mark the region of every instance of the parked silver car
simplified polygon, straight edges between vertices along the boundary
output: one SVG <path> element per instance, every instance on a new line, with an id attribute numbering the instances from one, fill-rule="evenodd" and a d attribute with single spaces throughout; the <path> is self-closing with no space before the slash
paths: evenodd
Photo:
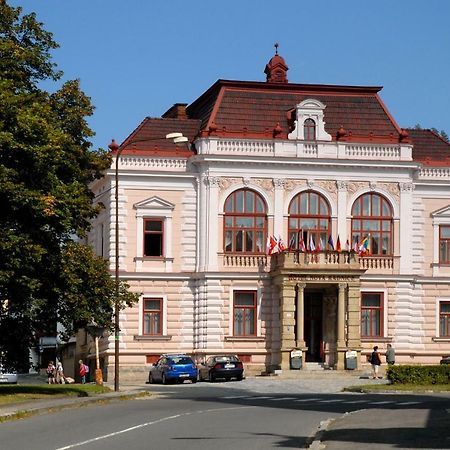
<path id="1" fill-rule="evenodd" d="M 18 380 L 18 376 L 16 372 L 8 370 L 4 367 L 5 366 L 0 365 L 0 384 L 17 384 Z"/>

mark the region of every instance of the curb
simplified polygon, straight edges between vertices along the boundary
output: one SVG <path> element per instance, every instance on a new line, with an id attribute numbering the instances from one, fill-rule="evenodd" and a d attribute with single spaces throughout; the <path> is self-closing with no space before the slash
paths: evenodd
<path id="1" fill-rule="evenodd" d="M 135 391 L 125 391 L 121 393 L 113 393 L 101 394 L 91 397 L 61 398 L 48 400 L 46 404 L 39 406 L 33 407 L 33 405 L 18 404 L 16 409 L 12 411 L 2 413 L 0 407 L 0 424 L 4 422 L 45 413 L 59 411 L 65 409 L 87 406 L 91 404 L 99 403 L 105 403 L 124 400 L 129 400 L 142 397 L 150 397 L 154 395 L 148 391 L 137 390 Z"/>

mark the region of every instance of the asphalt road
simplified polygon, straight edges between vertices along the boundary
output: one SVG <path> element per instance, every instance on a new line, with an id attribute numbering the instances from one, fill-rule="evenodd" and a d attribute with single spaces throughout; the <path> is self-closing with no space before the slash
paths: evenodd
<path id="1" fill-rule="evenodd" d="M 73 448 L 92 449 L 175 449 L 196 450 L 302 448 L 310 443 L 320 424 L 335 418 L 326 432 L 317 435 L 329 449 L 370 448 L 448 448 L 449 423 L 448 419 L 449 395 L 348 394 L 340 393 L 307 392 L 292 382 L 279 380 L 275 382 L 263 379 L 223 383 L 204 383 L 162 386 L 158 384 L 146 387 L 156 394 L 151 398 L 144 398 L 128 401 L 118 401 L 99 406 L 94 405 L 61 411 L 0 424 L 0 449 L 69 449 Z"/>

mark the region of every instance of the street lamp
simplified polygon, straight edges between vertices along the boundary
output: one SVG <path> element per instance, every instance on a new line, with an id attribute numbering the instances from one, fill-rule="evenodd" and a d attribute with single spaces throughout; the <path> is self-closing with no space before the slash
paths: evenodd
<path id="1" fill-rule="evenodd" d="M 115 210 L 115 294 L 114 317 L 114 339 L 115 343 L 114 348 L 115 373 L 114 380 L 114 390 L 119 392 L 119 350 L 120 328 L 119 323 L 120 303 L 119 265 L 119 216 L 118 207 L 119 203 L 118 199 L 119 195 L 119 160 L 123 150 L 129 145 L 139 142 L 158 141 L 164 139 L 170 139 L 176 144 L 188 143 L 188 138 L 184 136 L 181 132 L 171 132 L 164 137 L 156 138 L 151 138 L 127 142 L 125 146 L 119 146 L 113 138 L 112 141 L 108 146 L 111 151 L 115 153 Z"/>

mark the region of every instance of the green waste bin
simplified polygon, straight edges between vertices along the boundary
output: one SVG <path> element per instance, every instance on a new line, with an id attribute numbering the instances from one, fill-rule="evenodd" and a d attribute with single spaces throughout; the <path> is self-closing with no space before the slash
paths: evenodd
<path id="1" fill-rule="evenodd" d="M 357 352 L 355 351 L 347 351 L 345 354 L 345 368 L 348 370 L 353 370 L 357 369 Z"/>
<path id="2" fill-rule="evenodd" d="M 300 350 L 294 350 L 290 352 L 290 369 L 295 370 L 300 370 L 302 367 L 302 351 Z"/>

